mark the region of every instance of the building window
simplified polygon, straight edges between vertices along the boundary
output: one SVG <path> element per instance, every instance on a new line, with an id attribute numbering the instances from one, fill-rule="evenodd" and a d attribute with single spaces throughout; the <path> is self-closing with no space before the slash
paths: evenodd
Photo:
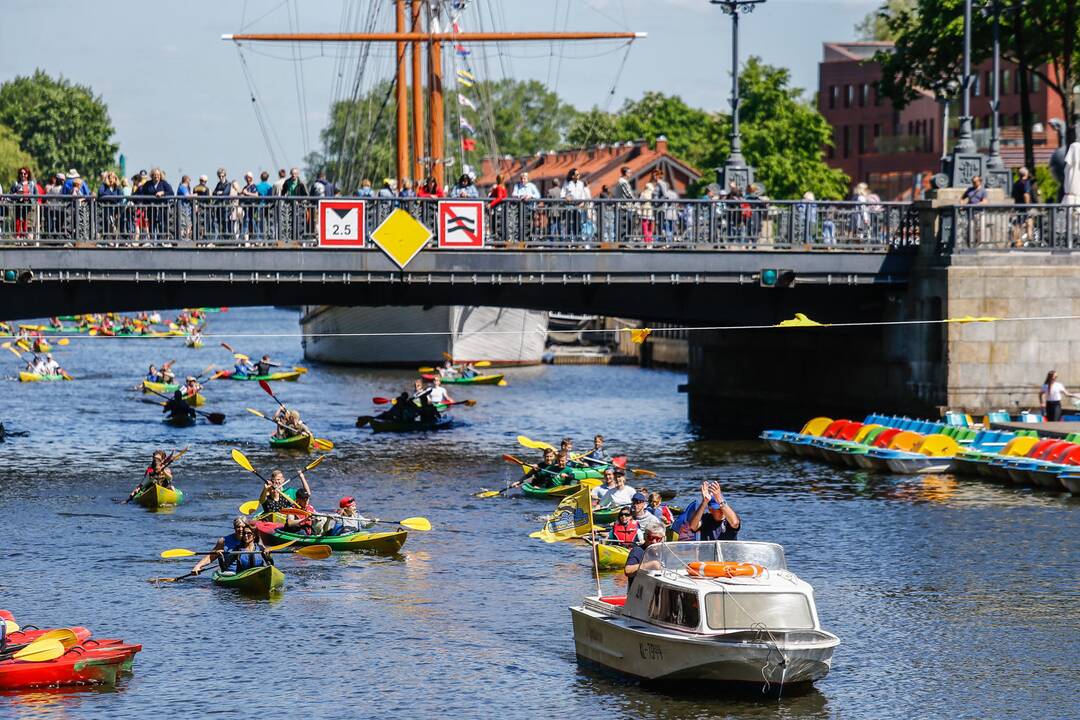
<path id="1" fill-rule="evenodd" d="M 985 90 L 987 95 L 989 96 L 992 94 L 993 86 L 993 74 L 990 70 L 985 73 Z"/>
<path id="2" fill-rule="evenodd" d="M 874 106 L 880 106 L 883 100 L 879 85 L 876 82 L 873 89 L 874 93 Z"/>
<path id="3" fill-rule="evenodd" d="M 859 106 L 864 108 L 867 104 L 867 101 L 869 97 L 869 84 L 863 83 L 860 88 Z"/>
<path id="4" fill-rule="evenodd" d="M 844 158 L 848 158 L 850 154 L 850 128 L 846 125 L 842 127 L 842 155 Z"/>
<path id="5" fill-rule="evenodd" d="M 924 147 L 926 152 L 933 152 L 934 136 L 934 120 L 932 117 L 929 121 L 929 127 Z"/>
<path id="6" fill-rule="evenodd" d="M 858 153 L 861 155 L 866 152 L 865 133 L 865 126 L 860 124 L 858 127 L 858 135 L 857 139 L 858 147 Z"/>
<path id="7" fill-rule="evenodd" d="M 1010 93 L 1012 73 L 1007 69 L 1003 69 L 1001 73 L 1001 91 L 1002 95 Z"/>
<path id="8" fill-rule="evenodd" d="M 835 109 L 838 90 L 837 85 L 830 85 L 828 93 L 828 105 L 829 109 Z"/>
<path id="9" fill-rule="evenodd" d="M 876 123 L 873 126 L 873 137 L 876 139 L 880 137 L 880 132 L 881 128 L 880 124 Z"/>
<path id="10" fill-rule="evenodd" d="M 1032 93 L 1036 93 L 1040 91 L 1041 84 L 1040 79 L 1037 74 L 1033 71 L 1031 74 L 1030 91 Z"/>
<path id="11" fill-rule="evenodd" d="M 853 94 L 853 86 L 849 84 L 844 86 L 844 108 L 849 108 L 852 106 Z"/>

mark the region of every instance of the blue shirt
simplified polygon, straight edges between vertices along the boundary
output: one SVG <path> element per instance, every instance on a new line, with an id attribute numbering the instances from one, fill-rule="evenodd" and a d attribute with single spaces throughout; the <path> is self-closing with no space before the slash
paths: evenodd
<path id="1" fill-rule="evenodd" d="M 262 181 L 254 186 L 259 195 L 264 197 L 270 195 L 272 191 L 272 185 L 266 181 Z"/>

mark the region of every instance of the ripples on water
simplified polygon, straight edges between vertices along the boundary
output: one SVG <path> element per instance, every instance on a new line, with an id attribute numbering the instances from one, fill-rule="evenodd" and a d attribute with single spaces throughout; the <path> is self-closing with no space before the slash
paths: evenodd
<path id="1" fill-rule="evenodd" d="M 244 412 L 245 406 L 271 412 L 275 404 L 252 383 L 211 382 L 206 409 L 229 413 L 228 424 L 176 430 L 159 423 L 160 409 L 132 390 L 148 363 L 176 357 L 182 375 L 232 359 L 220 348 L 184 349 L 179 342 L 77 339 L 60 356 L 78 382 L 43 385 L 16 383 L 14 362 L 3 378 L 0 418 L 19 435 L 0 445 L 0 509 L 7 521 L 6 549 L 0 560 L 0 603 L 25 623 L 90 625 L 97 633 L 144 643 L 134 674 L 115 692 L 38 693 L 0 697 L 0 716 L 136 718 L 168 710 L 181 716 L 275 714 L 373 716 L 746 718 L 1075 717 L 1080 600 L 1077 501 L 1067 496 L 955 478 L 874 475 L 770 454 L 759 444 L 701 441 L 687 423 L 680 374 L 621 367 L 542 367 L 509 371 L 507 388 L 450 389 L 455 397 L 479 399 L 477 407 L 454 412 L 464 423 L 433 438 L 374 435 L 353 426 L 356 415 L 372 413 L 371 396 L 390 396 L 413 378 L 409 372 L 344 369 L 305 363 L 296 337 L 229 341 L 236 347 L 312 368 L 300 382 L 275 384 L 278 393 L 338 448 L 311 476 L 317 508 L 331 507 L 345 493 L 382 518 L 428 515 L 437 531 L 411 534 L 399 557 L 336 556 L 324 561 L 285 557 L 286 590 L 272 602 L 247 600 L 211 586 L 207 578 L 156 588 L 146 578 L 183 574 L 192 563 L 160 561 L 157 552 L 170 547 L 206 548 L 224 532 L 239 504 L 258 495 L 259 481 L 232 464 L 228 450 L 239 446 L 259 468 L 303 466 L 306 456 L 276 454 L 265 445 L 269 424 Z M 684 504 L 703 478 L 718 479 L 745 523 L 742 538 L 781 542 L 795 571 L 815 586 L 822 625 L 842 638 L 832 673 L 810 693 L 773 700 L 726 696 L 678 696 L 646 690 L 576 666 L 568 606 L 594 590 L 586 552 L 569 545 L 548 545 L 526 538 L 550 505 L 518 497 L 480 500 L 470 494 L 514 480 L 520 472 L 498 459 L 502 453 L 531 457 L 514 439 L 520 433 L 552 442 L 567 434 L 584 444 L 596 431 L 662 478 L 651 485 L 679 490 Z M 163 514 L 121 504 L 154 447 L 193 446 L 175 470 L 186 504 Z M 213 316 L 209 332 L 297 332 L 295 313 L 251 308 Z M 607 590 L 624 582 L 615 572 L 602 578 Z"/>

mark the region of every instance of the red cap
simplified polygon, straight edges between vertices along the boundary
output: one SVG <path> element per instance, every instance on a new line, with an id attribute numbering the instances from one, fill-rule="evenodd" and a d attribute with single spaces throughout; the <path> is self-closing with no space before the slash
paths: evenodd
<path id="1" fill-rule="evenodd" d="M 355 502 L 354 497 L 350 496 L 342 497 L 339 503 L 339 507 L 344 508 L 351 504 Z"/>

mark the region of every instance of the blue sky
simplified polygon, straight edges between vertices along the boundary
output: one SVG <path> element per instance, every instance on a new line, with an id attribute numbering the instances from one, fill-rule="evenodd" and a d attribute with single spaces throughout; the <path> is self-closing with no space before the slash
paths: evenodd
<path id="1" fill-rule="evenodd" d="M 259 125 L 236 45 L 219 40 L 220 34 L 238 32 L 339 31 L 347 7 L 370 7 L 371 0 L 192 0 L 178 3 L 114 0 L 106 4 L 57 0 L 46 2 L 6 4 L 0 31 L 0 81 L 40 68 L 92 87 L 108 104 L 129 171 L 160 164 L 172 179 L 182 173 L 211 175 L 219 164 L 232 174 L 272 167 L 271 154 Z M 634 30 L 650 34 L 629 48 L 610 42 L 567 45 L 561 51 L 546 44 L 473 47 L 472 64 L 481 78 L 535 78 L 554 86 L 567 101 L 582 109 L 595 105 L 614 108 L 650 89 L 680 95 L 694 106 L 726 110 L 730 67 L 730 20 L 705 0 L 473 0 L 463 20 L 463 30 Z M 330 101 L 350 77 L 337 71 L 355 65 L 358 49 L 335 45 L 297 47 L 301 62 L 294 62 L 292 45 L 245 46 L 243 52 L 278 164 L 300 164 L 305 153 L 316 148 Z M 879 4 L 878 0 L 769 0 L 743 21 L 741 51 L 791 69 L 795 85 L 814 91 L 823 41 L 854 39 L 853 24 Z M 393 46 L 383 45 L 371 55 L 364 85 L 386 75 Z M 379 29 L 390 29 L 391 2 L 383 0 Z"/>

